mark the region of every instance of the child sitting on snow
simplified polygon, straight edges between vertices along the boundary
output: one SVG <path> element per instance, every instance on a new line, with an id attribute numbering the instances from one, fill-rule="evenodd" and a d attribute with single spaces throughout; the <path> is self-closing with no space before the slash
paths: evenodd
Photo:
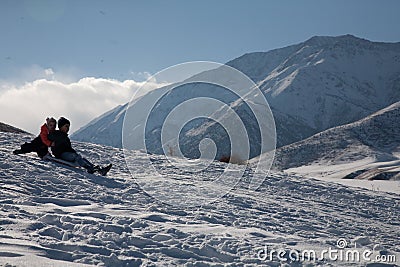
<path id="1" fill-rule="evenodd" d="M 29 143 L 25 143 L 21 145 L 21 148 L 13 151 L 15 155 L 19 154 L 23 154 L 32 152 L 36 152 L 39 157 L 42 158 L 46 155 L 48 154 L 48 147 L 52 146 L 53 142 L 48 139 L 48 134 L 55 131 L 56 126 L 56 122 L 57 123 L 55 119 L 51 117 L 46 119 L 46 123 L 44 123 L 41 127 L 40 133 L 38 137 L 37 137 Z"/>

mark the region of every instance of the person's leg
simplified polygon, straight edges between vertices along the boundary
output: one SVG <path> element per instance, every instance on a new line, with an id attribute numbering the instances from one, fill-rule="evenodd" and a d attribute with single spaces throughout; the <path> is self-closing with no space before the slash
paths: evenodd
<path id="1" fill-rule="evenodd" d="M 81 156 L 82 155 L 76 154 L 78 155 L 77 160 L 78 164 L 83 167 L 87 169 L 88 170 L 89 170 L 93 171 L 94 167 L 94 165 L 89 161 Z"/>
<path id="2" fill-rule="evenodd" d="M 39 157 L 42 158 L 48 154 L 49 153 L 48 148 L 46 145 L 44 145 L 40 146 L 39 148 L 37 148 L 36 152 Z"/>
<path id="3" fill-rule="evenodd" d="M 21 148 L 13 151 L 14 154 L 24 154 L 32 152 L 36 152 L 37 150 L 37 142 L 38 144 L 37 136 L 35 139 L 28 143 L 29 142 L 25 142 L 25 143 L 21 145 Z"/>
<path id="4" fill-rule="evenodd" d="M 17 155 L 19 154 L 23 154 L 33 152 L 32 148 L 34 147 L 31 145 L 33 144 L 25 142 L 27 143 L 22 144 L 20 149 L 17 149 L 13 151 L 13 154 Z"/>
<path id="5" fill-rule="evenodd" d="M 21 145 L 21 149 L 20 149 L 22 153 L 27 153 L 34 152 L 34 144 L 33 146 L 32 142 L 28 143 L 27 142 Z"/>
<path id="6" fill-rule="evenodd" d="M 94 165 L 90 162 L 87 160 L 83 158 L 78 154 L 73 152 L 65 152 L 61 154 L 61 159 L 68 161 L 77 163 L 80 166 L 86 169 L 87 169 L 88 172 L 93 173 L 94 171 Z"/>
<path id="7" fill-rule="evenodd" d="M 76 153 L 70 152 L 65 152 L 61 154 L 60 158 L 66 161 L 73 162 L 75 162 L 78 155 Z"/>

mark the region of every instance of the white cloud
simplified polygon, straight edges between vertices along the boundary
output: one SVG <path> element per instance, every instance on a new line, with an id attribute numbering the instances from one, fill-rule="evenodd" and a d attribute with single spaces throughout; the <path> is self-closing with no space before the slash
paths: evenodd
<path id="1" fill-rule="evenodd" d="M 15 84 L 6 83 L 0 84 L 0 121 L 23 129 L 37 135 L 40 126 L 44 121 L 46 117 L 51 116 L 58 118 L 63 115 L 71 120 L 71 133 L 87 123 L 96 117 L 120 104 L 124 104 L 130 101 L 133 96 L 137 97 L 143 95 L 149 91 L 164 85 L 155 81 L 143 82 L 137 82 L 133 80 L 129 80 L 121 81 L 110 79 L 87 77 L 74 82 L 58 81 L 52 69 L 45 69 L 42 73 L 48 78 L 38 79 L 21 85 L 17 83 Z"/>
<path id="2" fill-rule="evenodd" d="M 131 76 L 134 80 L 143 81 L 147 80 L 152 77 L 151 73 L 147 72 L 135 72 L 131 71 L 130 74 Z"/>
<path id="3" fill-rule="evenodd" d="M 46 69 L 45 68 L 44 72 L 46 76 L 53 76 L 54 75 L 54 71 L 50 68 Z"/>

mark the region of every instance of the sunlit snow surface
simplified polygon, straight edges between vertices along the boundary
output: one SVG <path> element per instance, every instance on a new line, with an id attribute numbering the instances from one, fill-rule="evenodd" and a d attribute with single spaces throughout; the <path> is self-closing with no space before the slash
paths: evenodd
<path id="1" fill-rule="evenodd" d="M 166 266 L 170 265 L 197 266 L 235 266 L 252 265 L 278 266 L 283 262 L 293 266 L 312 265 L 330 265 L 339 266 L 368 264 L 332 260 L 292 262 L 280 260 L 276 257 L 263 261 L 256 257 L 261 248 L 295 250 L 310 248 L 317 250 L 336 248 L 336 243 L 341 237 L 346 240 L 350 249 L 356 242 L 359 249 L 374 249 L 375 253 L 397 255 L 397 265 L 400 258 L 400 195 L 362 189 L 279 173 L 271 173 L 256 192 L 245 189 L 252 177 L 252 170 L 247 170 L 237 185 L 223 197 L 209 204 L 196 208 L 166 205 L 152 198 L 140 188 L 127 169 L 122 151 L 115 148 L 85 143 L 73 143 L 81 154 L 96 163 L 104 164 L 111 161 L 115 165 L 106 178 L 42 161 L 32 154 L 16 156 L 11 153 L 20 144 L 33 137 L 0 132 L 0 266 L 76 266 L 80 264 L 111 266 Z M 162 186 L 174 186 L 178 183 L 185 183 L 194 187 L 202 180 L 213 179 L 224 169 L 225 163 L 216 163 L 200 177 L 193 177 L 173 168 L 161 156 L 154 156 L 154 161 L 174 182 L 163 182 Z M 132 152 L 140 179 L 146 179 L 148 156 L 141 152 Z M 183 166 L 190 163 L 182 161 Z"/>

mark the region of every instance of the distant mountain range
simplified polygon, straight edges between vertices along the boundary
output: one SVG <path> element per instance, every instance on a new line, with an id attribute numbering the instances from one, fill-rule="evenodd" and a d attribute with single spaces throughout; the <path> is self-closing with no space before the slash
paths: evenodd
<path id="1" fill-rule="evenodd" d="M 387 43 L 373 42 L 348 35 L 335 37 L 314 37 L 302 43 L 266 52 L 249 53 L 227 63 L 250 77 L 259 87 L 266 97 L 274 115 L 277 133 L 277 147 L 283 147 L 301 141 L 330 128 L 354 122 L 362 119 L 371 120 L 370 115 L 400 100 L 400 43 Z M 117 107 L 94 120 L 74 133 L 71 137 L 76 140 L 121 147 L 122 143 L 121 132 L 126 105 Z M 199 156 L 198 144 L 205 137 L 216 139 L 219 151 L 216 158 L 229 153 L 229 137 L 220 130 L 216 124 L 210 126 L 210 122 L 206 120 L 197 120 L 184 129 L 180 142 L 186 156 L 195 158 Z M 249 135 L 251 149 L 250 158 L 255 157 L 261 153 L 259 145 L 259 134 L 256 123 L 249 116 L 245 105 L 235 103 L 233 108 L 244 122 Z M 165 113 L 182 100 L 199 95 L 199 86 L 188 86 L 183 93 L 175 94 L 171 101 L 164 101 L 164 106 L 158 110 Z M 161 116 L 151 123 L 153 135 L 149 136 L 152 146 L 152 152 L 161 153 L 161 144 L 158 139 L 162 123 Z M 296 156 L 295 148 L 285 147 L 287 153 L 278 165 L 297 164 L 291 159 Z M 209 89 L 214 98 L 223 98 L 225 93 L 221 90 Z M 352 136 L 349 146 L 367 141 L 358 136 Z M 137 100 L 137 103 L 145 104 L 154 92 L 153 91 Z M 305 163 L 319 155 L 308 155 L 300 161 Z M 228 101 L 232 107 L 235 101 Z M 144 122 L 138 119 L 138 124 Z M 309 153 L 314 153 L 315 148 Z"/>

